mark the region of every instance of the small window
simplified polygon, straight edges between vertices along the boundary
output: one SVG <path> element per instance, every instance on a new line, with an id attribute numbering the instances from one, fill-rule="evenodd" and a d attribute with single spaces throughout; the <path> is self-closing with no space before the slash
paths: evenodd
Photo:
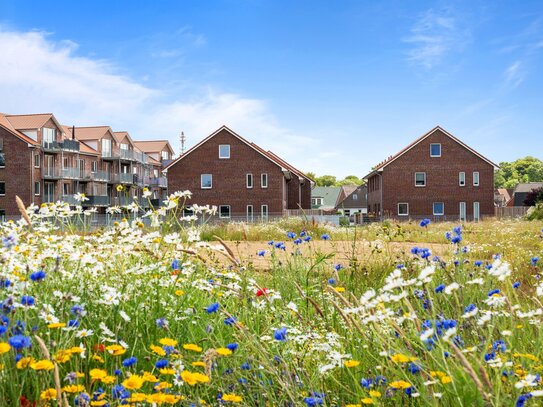
<path id="1" fill-rule="evenodd" d="M 437 143 L 433 144 L 430 144 L 430 156 L 433 157 L 441 157 L 441 144 Z"/>
<path id="2" fill-rule="evenodd" d="M 4 196 L 5 194 L 5 183 L 6 182 L 2 181 L 0 183 L 0 196 Z"/>
<path id="3" fill-rule="evenodd" d="M 465 186 L 466 182 L 465 172 L 459 172 L 459 186 Z"/>
<path id="4" fill-rule="evenodd" d="M 41 192 L 41 183 L 38 181 L 37 180 L 34 184 L 34 194 L 37 196 L 39 196 Z"/>
<path id="5" fill-rule="evenodd" d="M 426 173 L 424 172 L 416 172 L 415 175 L 415 186 L 419 187 L 423 187 L 426 186 Z"/>
<path id="6" fill-rule="evenodd" d="M 97 172 L 97 161 L 92 161 L 91 171 L 93 172 Z"/>
<path id="7" fill-rule="evenodd" d="M 261 216 L 263 220 L 267 220 L 268 216 L 268 205 L 261 205 Z"/>
<path id="8" fill-rule="evenodd" d="M 311 198 L 312 206 L 322 206 L 323 204 L 323 198 Z"/>
<path id="9" fill-rule="evenodd" d="M 357 194 L 353 194 L 352 197 L 353 200 L 358 200 L 358 195 Z"/>
<path id="10" fill-rule="evenodd" d="M 67 183 L 64 183 L 63 186 L 63 195 L 66 196 L 71 195 L 70 187 L 71 185 Z"/>
<path id="11" fill-rule="evenodd" d="M 479 172 L 473 172 L 473 186 L 479 186 Z"/>
<path id="12" fill-rule="evenodd" d="M 442 202 L 434 202 L 433 205 L 433 215 L 439 216 L 440 215 L 444 215 L 444 203 Z"/>
<path id="13" fill-rule="evenodd" d="M 6 216 L 5 211 L 4 209 L 0 209 L 0 222 L 5 222 L 5 218 Z"/>
<path id="14" fill-rule="evenodd" d="M 204 189 L 211 189 L 212 187 L 212 174 L 202 174 L 201 177 L 201 188 Z"/>
<path id="15" fill-rule="evenodd" d="M 252 221 L 253 219 L 253 205 L 247 205 L 246 209 L 247 221 Z"/>
<path id="16" fill-rule="evenodd" d="M 263 188 L 267 188 L 268 186 L 268 174 L 264 173 L 265 174 L 261 174 L 261 187 Z"/>
<path id="17" fill-rule="evenodd" d="M 1 152 L 0 155 L 0 168 L 4 168 L 5 166 L 5 153 Z"/>
<path id="18" fill-rule="evenodd" d="M 219 145 L 219 158 L 222 159 L 229 159 L 230 157 L 230 145 Z"/>
<path id="19" fill-rule="evenodd" d="M 253 188 L 253 174 L 246 174 L 246 187 L 249 188 Z"/>
<path id="20" fill-rule="evenodd" d="M 230 212 L 230 205 L 220 205 L 219 208 L 219 217 L 222 218 L 229 218 L 231 217 Z"/>
<path id="21" fill-rule="evenodd" d="M 34 167 L 39 168 L 41 163 L 41 156 L 39 154 L 35 154 L 34 157 Z"/>
<path id="22" fill-rule="evenodd" d="M 409 214 L 409 204 L 407 203 L 398 203 L 398 215 L 401 216 L 408 216 Z"/>

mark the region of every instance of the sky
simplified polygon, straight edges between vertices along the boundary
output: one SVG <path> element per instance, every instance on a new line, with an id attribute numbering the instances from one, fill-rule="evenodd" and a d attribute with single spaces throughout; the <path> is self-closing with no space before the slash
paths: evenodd
<path id="1" fill-rule="evenodd" d="M 114 131 L 127 130 L 134 139 L 168 139 L 179 153 L 179 133 L 184 131 L 189 149 L 224 124 L 245 138 L 276 153 L 301 170 L 344 177 L 351 174 L 364 177 L 371 168 L 438 124 L 495 163 L 531 155 L 543 159 L 543 1 L 321 1 L 212 0 L 208 1 L 0 1 L 0 112 L 15 114 L 52 112 L 62 124 L 79 126 L 110 125 Z"/>

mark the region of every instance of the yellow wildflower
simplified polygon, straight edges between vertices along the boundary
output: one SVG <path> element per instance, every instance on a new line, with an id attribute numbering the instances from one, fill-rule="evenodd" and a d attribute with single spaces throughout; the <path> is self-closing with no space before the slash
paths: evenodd
<path id="1" fill-rule="evenodd" d="M 236 403 L 238 403 L 242 401 L 242 397 L 234 394 L 223 394 L 222 399 L 224 401 Z"/>
<path id="2" fill-rule="evenodd" d="M 166 353 L 163 348 L 155 345 L 151 345 L 150 347 L 153 352 L 160 356 L 165 356 L 166 354 Z"/>
<path id="3" fill-rule="evenodd" d="M 144 372 L 142 378 L 143 376 L 144 381 L 154 383 L 159 381 L 157 377 L 149 372 Z"/>
<path id="4" fill-rule="evenodd" d="M 340 293 L 345 292 L 345 288 L 343 287 L 334 287 L 334 289 L 335 291 Z"/>
<path id="5" fill-rule="evenodd" d="M 52 388 L 50 388 L 41 392 L 40 397 L 41 400 L 45 400 L 47 401 L 56 399 L 57 394 L 56 389 Z"/>
<path id="6" fill-rule="evenodd" d="M 173 375 L 175 374 L 175 370 L 170 368 L 161 368 L 163 369 L 159 369 L 159 372 L 164 375 Z"/>
<path id="7" fill-rule="evenodd" d="M 165 346 L 169 346 L 174 347 L 179 343 L 175 340 L 170 338 L 163 338 L 159 340 L 159 343 Z"/>
<path id="8" fill-rule="evenodd" d="M 184 344 L 183 347 L 186 350 L 190 350 L 196 352 L 201 352 L 202 350 L 203 349 L 199 346 L 195 344 Z"/>
<path id="9" fill-rule="evenodd" d="M 192 362 L 192 366 L 197 367 L 204 367 L 207 365 L 204 362 L 200 361 L 195 361 L 197 362 Z"/>
<path id="10" fill-rule="evenodd" d="M 116 344 L 112 344 L 114 345 L 110 345 L 105 348 L 108 352 L 114 356 L 118 356 L 123 355 L 126 351 L 126 350 L 123 346 Z"/>
<path id="11" fill-rule="evenodd" d="M 196 385 L 198 382 L 205 383 L 209 382 L 209 377 L 203 374 L 199 373 L 193 373 L 186 370 L 184 370 L 181 374 L 183 381 L 192 386 Z"/>
<path id="12" fill-rule="evenodd" d="M 35 370 L 51 370 L 54 368 L 54 364 L 51 361 L 47 360 L 44 359 L 30 364 L 30 367 Z"/>
<path id="13" fill-rule="evenodd" d="M 361 364 L 360 363 L 360 362 L 356 360 L 348 360 L 344 361 L 344 366 L 348 368 L 355 367 L 356 367 Z"/>
<path id="14" fill-rule="evenodd" d="M 395 381 L 390 383 L 390 385 L 392 388 L 399 389 L 406 389 L 413 386 L 411 384 L 405 381 L 401 380 L 397 381 Z"/>
<path id="15" fill-rule="evenodd" d="M 381 392 L 374 390 L 370 390 L 369 395 L 370 393 L 370 396 L 378 398 L 381 397 Z"/>
<path id="16" fill-rule="evenodd" d="M 178 296 L 182 296 L 184 293 L 184 291 L 179 289 L 175 291 L 175 295 Z"/>
<path id="17" fill-rule="evenodd" d="M 11 348 L 9 344 L 4 342 L 1 342 L 0 345 L 0 354 L 7 353 Z"/>
<path id="18" fill-rule="evenodd" d="M 370 398 L 364 398 L 360 401 L 364 404 L 368 404 L 366 405 L 373 404 L 374 404 L 372 399 Z"/>
<path id="19" fill-rule="evenodd" d="M 217 348 L 216 350 L 219 355 L 223 356 L 227 356 L 232 354 L 232 351 L 230 349 L 226 348 Z"/>
<path id="20" fill-rule="evenodd" d="M 126 379 L 122 382 L 122 385 L 127 389 L 132 390 L 136 389 L 140 389 L 144 383 L 144 379 L 142 376 L 136 375 L 132 375 Z"/>
<path id="21" fill-rule="evenodd" d="M 400 353 L 391 356 L 391 360 L 396 363 L 404 363 L 411 362 L 417 360 L 417 358 L 408 356 Z"/>
<path id="22" fill-rule="evenodd" d="M 54 323 L 48 324 L 48 328 L 53 329 L 66 327 L 66 323 L 60 322 L 58 323 Z"/>
<path id="23" fill-rule="evenodd" d="M 85 389 L 86 388 L 82 385 L 78 385 L 74 384 L 72 385 L 68 385 L 62 388 L 62 392 L 71 393 L 79 393 L 84 391 Z"/>
<path id="24" fill-rule="evenodd" d="M 31 357 L 24 357 L 20 359 L 16 364 L 17 369 L 23 369 L 27 367 L 31 364 L 35 362 L 35 361 L 36 360 Z"/>
<path id="25" fill-rule="evenodd" d="M 90 369 L 89 376 L 94 380 L 101 380 L 107 376 L 107 372 L 105 370 L 101 369 L 92 369 L 91 371 Z"/>

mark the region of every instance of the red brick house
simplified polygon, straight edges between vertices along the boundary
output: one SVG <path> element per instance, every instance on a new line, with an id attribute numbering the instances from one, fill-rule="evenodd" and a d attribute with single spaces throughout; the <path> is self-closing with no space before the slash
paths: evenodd
<path id="1" fill-rule="evenodd" d="M 191 203 L 202 205 L 217 205 L 219 218 L 237 218 L 250 221 L 261 218 L 265 219 L 272 216 L 281 216 L 289 209 L 310 209 L 312 181 L 300 171 L 273 154 L 246 140 L 225 126 L 223 126 L 165 167 L 169 191 L 190 190 L 193 194 Z"/>
<path id="2" fill-rule="evenodd" d="M 368 212 L 380 218 L 410 219 L 429 218 L 435 220 L 477 220 L 487 216 L 494 216 L 494 172 L 498 166 L 443 129 L 437 126 L 396 154 L 377 165 L 366 177 L 368 190 Z"/>

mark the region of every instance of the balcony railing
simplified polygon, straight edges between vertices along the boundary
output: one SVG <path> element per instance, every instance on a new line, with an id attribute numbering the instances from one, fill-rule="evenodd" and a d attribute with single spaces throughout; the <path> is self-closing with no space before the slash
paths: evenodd
<path id="1" fill-rule="evenodd" d="M 67 139 L 62 141 L 51 141 L 53 142 L 43 141 L 42 143 L 42 147 L 44 151 L 49 152 L 58 152 L 62 151 L 75 152 L 80 152 L 80 145 L 79 141 L 75 140 L 71 140 Z"/>
<path id="2" fill-rule="evenodd" d="M 45 167 L 42 171 L 42 177 L 45 179 L 67 179 L 84 180 L 88 178 L 88 174 L 81 168 L 75 168 L 69 167 L 63 168 Z"/>
<path id="3" fill-rule="evenodd" d="M 113 183 L 126 184 L 133 184 L 134 182 L 134 174 L 126 173 L 122 173 L 120 174 L 112 174 L 110 179 Z"/>
<path id="4" fill-rule="evenodd" d="M 93 195 L 89 195 L 91 196 L 87 196 L 88 200 L 84 202 L 84 206 L 109 206 L 111 202 L 111 198 L 109 196 Z"/>
<path id="5" fill-rule="evenodd" d="M 166 188 L 167 186 L 167 178 L 165 177 L 145 177 L 145 179 L 144 183 L 147 185 L 154 187 L 161 187 Z"/>
<path id="6" fill-rule="evenodd" d="M 102 151 L 102 159 L 111 160 L 117 159 L 129 161 L 136 161 L 140 163 L 147 163 L 147 156 L 145 153 L 132 150 L 127 150 L 121 149 L 116 151 Z"/>
<path id="7" fill-rule="evenodd" d="M 110 180 L 110 176 L 108 172 L 106 171 L 95 171 L 90 173 L 90 179 L 94 181 L 99 181 L 106 182 Z"/>

